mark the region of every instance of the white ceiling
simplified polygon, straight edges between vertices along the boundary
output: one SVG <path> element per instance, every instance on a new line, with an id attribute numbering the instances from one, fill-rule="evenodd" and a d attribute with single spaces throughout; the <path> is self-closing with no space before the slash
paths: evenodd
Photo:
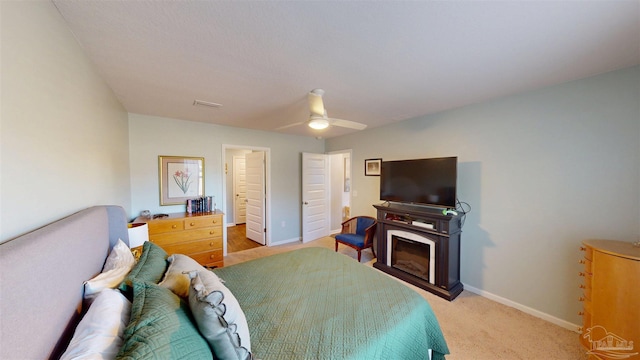
<path id="1" fill-rule="evenodd" d="M 314 88 L 325 89 L 324 103 L 329 116 L 365 123 L 372 127 L 476 103 L 503 96 L 640 64 L 640 0 L 624 1 L 360 1 L 356 2 L 316 1 L 117 1 L 53 0 L 79 42 L 128 112 L 270 131 L 282 126 L 308 119 L 307 93 Z M 355 131 L 333 127 L 319 133 L 301 124 L 279 132 L 311 136 L 333 137 Z M 217 109 L 192 105 L 195 99 L 223 104 Z"/>

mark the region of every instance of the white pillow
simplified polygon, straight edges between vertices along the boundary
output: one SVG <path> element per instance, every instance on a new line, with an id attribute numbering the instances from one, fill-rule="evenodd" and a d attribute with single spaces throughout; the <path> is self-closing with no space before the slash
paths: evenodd
<path id="1" fill-rule="evenodd" d="M 78 325 L 71 341 L 61 360 L 74 359 L 114 359 L 123 343 L 123 332 L 129 321 L 131 310 L 131 302 L 124 297 L 118 290 L 106 289 L 99 293 Z"/>
<path id="2" fill-rule="evenodd" d="M 117 243 L 113 248 L 106 260 L 102 272 L 95 277 L 89 280 L 84 283 L 84 298 L 90 300 L 94 298 L 98 293 L 104 289 L 117 287 L 131 270 L 135 264 L 135 259 L 130 249 L 120 238 Z"/>
<path id="3" fill-rule="evenodd" d="M 159 284 L 161 286 L 167 288 L 182 298 L 187 298 L 189 294 L 189 289 L 191 281 L 189 277 L 189 273 L 196 270 L 204 279 L 212 278 L 212 281 L 216 280 L 220 282 L 219 278 L 212 272 L 205 268 L 189 256 L 179 254 L 175 254 L 168 257 L 167 260 L 170 264 L 162 280 Z"/>
<path id="4" fill-rule="evenodd" d="M 189 289 L 189 305 L 200 332 L 209 344 L 216 358 L 221 359 L 251 359 L 251 351 L 249 331 L 245 316 L 237 300 L 228 288 L 222 284 L 217 276 L 204 278 L 202 273 L 194 271 L 188 274 L 191 278 L 191 285 Z"/>

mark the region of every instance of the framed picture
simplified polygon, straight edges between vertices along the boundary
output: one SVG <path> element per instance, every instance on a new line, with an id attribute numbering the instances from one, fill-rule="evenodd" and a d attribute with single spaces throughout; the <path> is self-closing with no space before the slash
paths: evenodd
<path id="1" fill-rule="evenodd" d="M 160 199 L 160 205 L 177 205 L 186 204 L 186 200 L 204 196 L 204 158 L 200 157 L 166 156 L 159 156 L 159 177 Z"/>
<path id="2" fill-rule="evenodd" d="M 381 165 L 382 159 L 366 159 L 365 162 L 365 176 L 380 176 L 381 172 Z"/>

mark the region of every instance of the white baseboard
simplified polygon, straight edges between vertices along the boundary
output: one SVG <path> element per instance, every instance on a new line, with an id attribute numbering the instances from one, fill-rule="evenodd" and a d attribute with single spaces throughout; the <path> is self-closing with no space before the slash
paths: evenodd
<path id="1" fill-rule="evenodd" d="M 300 242 L 302 238 L 298 237 L 297 238 L 293 238 L 289 239 L 281 240 L 277 242 L 272 242 L 268 245 L 270 246 L 274 246 L 286 244 L 297 242 Z"/>
<path id="2" fill-rule="evenodd" d="M 234 223 L 227 223 L 226 227 L 232 227 L 237 225 Z"/>
<path id="3" fill-rule="evenodd" d="M 499 303 L 519 310 L 530 315 L 534 316 L 549 322 L 577 333 L 579 333 L 579 325 L 574 324 L 564 320 L 540 311 L 518 303 L 494 294 L 471 286 L 466 284 L 463 284 L 464 289 Z"/>

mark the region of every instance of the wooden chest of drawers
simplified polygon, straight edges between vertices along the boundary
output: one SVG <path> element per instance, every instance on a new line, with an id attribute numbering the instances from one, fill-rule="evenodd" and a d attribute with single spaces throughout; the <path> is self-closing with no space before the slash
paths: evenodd
<path id="1" fill-rule="evenodd" d="M 580 262 L 584 264 L 584 268 L 579 275 L 584 278 L 584 282 L 580 286 L 583 290 L 583 294 L 580 299 L 583 303 L 583 310 L 580 314 L 584 317 L 580 337 L 580 342 L 587 351 L 590 359 L 629 358 L 640 358 L 640 247 L 634 247 L 631 243 L 627 242 L 608 240 L 585 240 L 583 244 L 584 257 Z"/>
<path id="2" fill-rule="evenodd" d="M 149 240 L 160 246 L 169 254 L 183 254 L 189 256 L 202 265 L 222 267 L 224 265 L 222 236 L 223 214 L 220 210 L 214 212 L 193 214 L 181 213 L 175 213 L 163 218 L 142 220 L 137 218 L 135 222 L 147 222 L 149 229 Z"/>

